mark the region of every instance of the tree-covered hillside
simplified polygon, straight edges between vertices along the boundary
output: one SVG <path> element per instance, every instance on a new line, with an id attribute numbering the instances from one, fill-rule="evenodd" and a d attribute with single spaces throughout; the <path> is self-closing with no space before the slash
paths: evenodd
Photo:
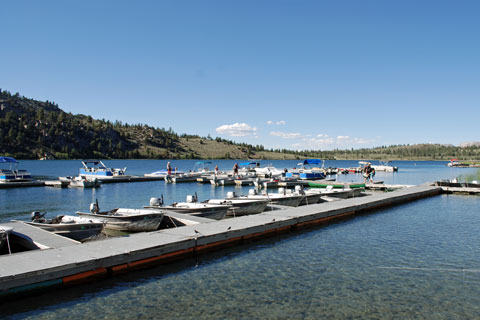
<path id="1" fill-rule="evenodd" d="M 22 97 L 18 94 L 12 95 L 6 91 L 0 91 L 0 153 L 13 155 L 18 158 L 31 159 L 37 159 L 46 155 L 53 158 L 87 158 L 91 157 L 108 158 L 131 158 L 168 156 L 168 151 L 178 149 L 179 139 L 175 133 L 161 129 L 156 129 L 143 125 L 132 125 L 119 122 L 112 123 L 108 121 L 96 120 L 89 116 L 66 113 L 58 107 L 55 103 L 47 101 L 43 102 Z"/>
<path id="2" fill-rule="evenodd" d="M 38 159 L 44 157 L 55 159 L 90 158 L 227 158 L 246 158 L 255 156 L 255 151 L 263 151 L 263 146 L 252 146 L 245 144 L 239 144 L 219 138 L 204 137 L 184 134 L 180 136 L 171 129 L 155 128 L 142 124 L 131 124 L 94 119 L 90 116 L 66 113 L 57 106 L 54 102 L 34 100 L 15 94 L 0 89 L 0 155 L 13 156 L 20 159 Z"/>
<path id="3" fill-rule="evenodd" d="M 34 100 L 0 89 L 0 155 L 12 156 L 21 159 L 37 159 L 45 157 L 55 159 L 103 158 L 172 158 L 183 159 L 187 158 L 276 159 L 301 159 L 305 158 L 391 160 L 399 159 L 426 160 L 447 160 L 453 158 L 464 160 L 480 160 L 480 147 L 474 142 L 462 147 L 448 145 L 430 144 L 387 146 L 366 149 L 330 150 L 309 150 L 299 151 L 283 149 L 267 149 L 260 145 L 255 146 L 244 143 L 237 143 L 229 140 L 188 134 L 179 135 L 171 129 L 155 128 L 142 124 L 130 124 L 93 119 L 91 116 L 66 113 L 53 102 Z"/>

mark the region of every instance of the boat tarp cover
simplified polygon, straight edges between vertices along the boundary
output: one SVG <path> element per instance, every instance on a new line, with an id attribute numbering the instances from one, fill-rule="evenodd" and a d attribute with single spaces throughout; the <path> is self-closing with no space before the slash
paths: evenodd
<path id="1" fill-rule="evenodd" d="M 210 161 L 199 161 L 195 163 L 195 165 L 210 164 L 212 164 L 212 162 Z"/>
<path id="2" fill-rule="evenodd" d="M 322 162 L 322 160 L 318 159 L 306 159 L 306 161 L 305 159 L 303 163 L 304 165 L 309 164 L 321 164 Z"/>
<path id="3" fill-rule="evenodd" d="M 15 159 L 10 157 L 0 157 L 0 163 L 17 163 L 19 162 Z"/>
<path id="4" fill-rule="evenodd" d="M 347 184 L 349 183 L 343 184 L 326 184 L 322 183 L 308 182 L 309 187 L 314 188 L 325 188 L 328 186 L 333 186 L 333 188 L 343 188 L 348 187 L 352 189 L 359 188 L 365 188 L 365 184 L 360 183 L 356 184 Z"/>
<path id="5" fill-rule="evenodd" d="M 240 163 L 239 165 L 243 166 L 254 165 L 261 164 L 258 162 L 243 162 L 245 163 Z"/>
<path id="6" fill-rule="evenodd" d="M 101 163 L 101 161 L 99 160 L 83 160 L 82 162 L 86 164 L 90 164 L 97 165 Z"/>

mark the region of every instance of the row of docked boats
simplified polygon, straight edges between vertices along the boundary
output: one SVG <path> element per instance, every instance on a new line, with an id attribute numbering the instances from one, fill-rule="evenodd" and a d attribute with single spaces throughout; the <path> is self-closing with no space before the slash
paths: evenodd
<path id="1" fill-rule="evenodd" d="M 389 162 L 381 162 L 377 165 L 372 165 L 370 162 L 360 161 L 358 167 L 340 168 L 325 168 L 325 160 L 315 159 L 306 159 L 291 169 L 279 169 L 272 166 L 261 167 L 259 162 L 254 161 L 239 163 L 237 172 L 233 170 L 227 171 L 212 170 L 209 166 L 213 163 L 209 161 L 201 161 L 196 163 L 194 169 L 186 172 L 175 170 L 170 172 L 167 170 L 161 170 L 151 173 L 145 174 L 145 176 L 152 177 L 159 177 L 170 183 L 191 182 L 210 183 L 215 186 L 242 185 L 253 185 L 261 179 L 261 183 L 280 179 L 292 181 L 317 180 L 325 179 L 327 175 L 354 173 L 363 173 L 365 165 L 369 165 L 377 171 L 394 172 L 398 171 L 398 167 L 390 165 Z"/>
<path id="2" fill-rule="evenodd" d="M 281 170 L 270 165 L 263 167 L 256 161 L 251 161 L 238 164 L 238 170 L 219 171 L 218 166 L 212 170 L 212 161 L 199 161 L 195 163 L 194 169 L 187 172 L 176 170 L 167 169 L 145 174 L 146 177 L 156 177 L 172 183 L 189 182 L 195 182 L 210 183 L 217 186 L 238 185 L 252 185 L 257 178 L 264 179 L 275 179 L 284 178 L 292 180 L 314 180 L 325 179 L 327 174 L 358 173 L 363 171 L 363 167 L 371 163 L 361 161 L 359 167 L 347 168 L 325 168 L 325 160 L 315 159 L 306 159 L 290 170 L 285 169 Z M 71 187 L 92 188 L 99 187 L 103 180 L 127 179 L 131 176 L 126 174 L 126 168 L 109 168 L 100 160 L 83 160 L 78 176 L 58 177 L 61 182 Z M 10 168 L 0 168 L 0 182 L 23 182 L 33 180 L 31 174 L 26 170 L 18 170 L 18 161 L 10 157 L 0 157 L 0 164 L 7 164 Z M 377 171 L 384 171 L 391 172 L 398 171 L 398 167 L 392 166 L 385 162 L 381 162 L 380 165 L 370 165 Z"/>
<path id="3" fill-rule="evenodd" d="M 197 195 L 189 195 L 185 202 L 175 202 L 169 205 L 163 204 L 163 198 L 151 198 L 149 204 L 143 208 L 136 209 L 124 208 L 117 208 L 106 211 L 101 211 L 97 202 L 90 204 L 90 212 L 77 211 L 75 215 L 61 215 L 51 218 L 46 218 L 46 213 L 35 212 L 31 213 L 31 221 L 23 221 L 29 225 L 79 241 L 86 241 L 96 237 L 101 233 L 112 234 L 117 231 L 125 233 L 154 231 L 160 229 L 162 222 L 164 218 L 172 220 L 172 213 L 183 215 L 181 220 L 188 221 L 189 217 L 198 217 L 219 220 L 229 217 L 234 217 L 261 213 L 271 204 L 283 207 L 296 207 L 300 205 L 307 205 L 349 197 L 358 196 L 363 189 L 357 189 L 345 188 L 341 189 L 327 188 L 312 188 L 305 190 L 298 185 L 294 190 L 279 187 L 278 192 L 267 192 L 259 193 L 256 189 L 252 189 L 245 195 L 237 195 L 233 192 L 228 192 L 225 198 L 205 200 L 199 203 Z"/>

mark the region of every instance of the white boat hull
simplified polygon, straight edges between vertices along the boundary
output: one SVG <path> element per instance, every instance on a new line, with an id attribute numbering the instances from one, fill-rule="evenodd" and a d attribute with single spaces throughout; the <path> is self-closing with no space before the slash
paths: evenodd
<path id="1" fill-rule="evenodd" d="M 154 231 L 158 229 L 163 219 L 164 212 L 160 210 L 142 209 L 117 209 L 117 211 L 113 210 L 110 212 L 106 212 L 97 214 L 82 212 L 77 212 L 77 214 L 83 217 L 89 217 L 105 222 L 105 228 L 108 229 L 125 232 L 139 232 Z"/>
<path id="2" fill-rule="evenodd" d="M 235 199 L 230 199 L 211 199 L 206 203 L 219 204 L 229 204 L 232 206 L 227 212 L 227 216 L 239 216 L 260 213 L 264 211 L 269 202 L 268 200 L 257 200 L 247 199 L 243 200 Z"/>

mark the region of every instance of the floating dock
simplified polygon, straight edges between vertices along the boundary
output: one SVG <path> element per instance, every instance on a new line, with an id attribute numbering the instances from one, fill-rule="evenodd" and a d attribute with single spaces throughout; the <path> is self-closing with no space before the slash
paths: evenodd
<path id="1" fill-rule="evenodd" d="M 62 188 L 68 186 L 68 182 L 57 180 L 33 180 L 35 181 L 17 182 L 0 182 L 0 188 L 8 188 L 31 187 L 41 187 L 45 186 Z M 100 179 L 103 184 L 112 183 L 138 182 L 155 181 L 165 180 L 163 177 L 136 176 L 125 176 L 127 177 L 116 178 Z"/>
<path id="2" fill-rule="evenodd" d="M 7 296 L 60 286 L 71 285 L 117 274 L 153 264 L 163 263 L 208 251 L 280 233 L 289 232 L 305 227 L 318 225 L 331 221 L 344 218 L 383 207 L 401 204 L 421 198 L 437 195 L 443 191 L 440 187 L 423 185 L 390 192 L 332 202 L 317 204 L 282 210 L 272 210 L 257 214 L 216 221 L 200 221 L 192 225 L 144 233 L 133 234 L 129 236 L 89 242 L 81 244 L 72 243 L 58 246 L 44 245 L 50 249 L 29 251 L 0 257 L 0 295 Z"/>
<path id="3" fill-rule="evenodd" d="M 44 181 L 34 180 L 33 181 L 13 182 L 1 182 L 0 185 L 0 189 L 3 188 L 9 188 L 28 187 L 36 187 L 45 186 L 45 185 Z"/>
<path id="4" fill-rule="evenodd" d="M 480 195 L 480 188 L 476 187 L 454 187 L 443 186 L 439 187 L 442 188 L 443 192 L 448 193 L 466 194 L 473 195 Z"/>

